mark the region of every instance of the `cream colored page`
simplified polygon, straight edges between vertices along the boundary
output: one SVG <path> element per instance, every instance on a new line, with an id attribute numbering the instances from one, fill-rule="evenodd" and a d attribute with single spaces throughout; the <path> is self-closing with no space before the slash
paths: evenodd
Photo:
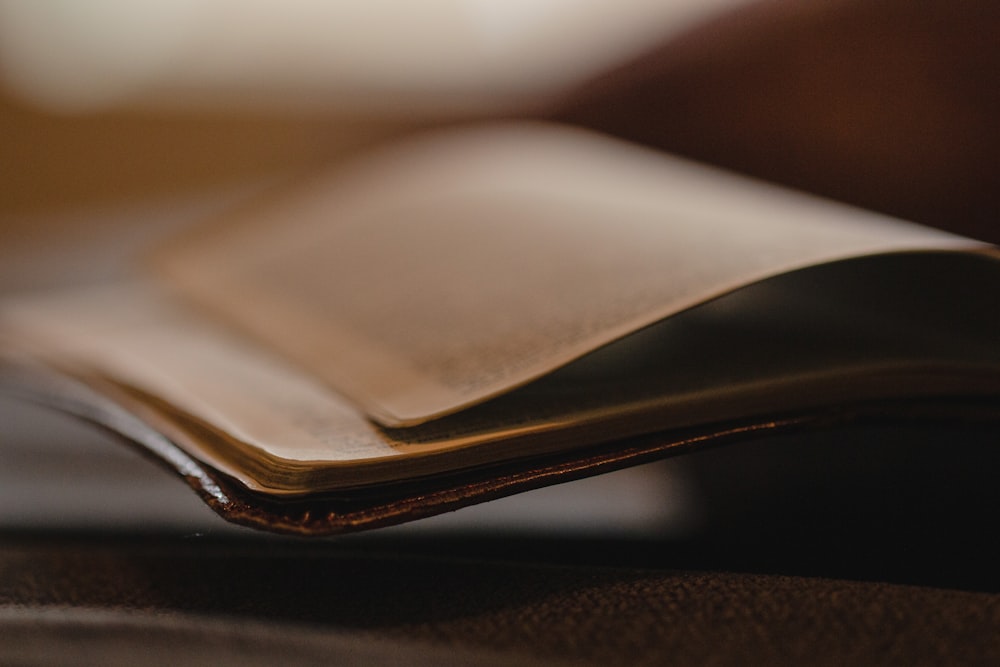
<path id="1" fill-rule="evenodd" d="M 292 461 L 318 461 L 330 464 L 383 460 L 403 453 L 343 398 L 278 361 L 211 326 L 205 324 L 157 290 L 138 286 L 74 290 L 60 295 L 7 302 L 0 311 L 4 330 L 33 345 L 33 351 L 52 362 L 70 366 L 86 374 L 99 374 L 149 393 L 226 433 L 277 458 Z M 237 469 L 228 471 L 252 487 L 257 484 Z M 433 451 L 437 448 L 430 443 L 422 450 Z"/>
<path id="2" fill-rule="evenodd" d="M 325 175 L 294 193 L 169 249 L 160 259 L 172 282 L 344 393 L 387 426 L 418 423 L 506 391 L 636 329 L 745 284 L 795 268 L 853 256 L 902 251 L 975 247 L 975 242 L 746 180 L 577 130 L 537 123 L 450 131 L 385 150 L 352 167 Z"/>

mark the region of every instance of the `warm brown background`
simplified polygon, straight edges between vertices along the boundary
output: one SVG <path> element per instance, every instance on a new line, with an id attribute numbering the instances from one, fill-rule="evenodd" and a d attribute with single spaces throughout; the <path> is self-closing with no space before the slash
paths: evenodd
<path id="1" fill-rule="evenodd" d="M 719 18 L 599 77 L 562 100 L 552 115 L 665 149 L 908 218 L 999 241 L 1000 197 L 1000 4 L 985 0 L 816 0 L 765 0 Z M 165 113 L 126 109 L 76 116 L 47 114 L 0 95 L 0 241 L 15 226 L 35 228 L 39 215 L 206 190 L 289 169 L 303 169 L 393 131 L 398 122 L 353 117 L 251 115 L 232 111 Z"/>
<path id="2" fill-rule="evenodd" d="M 989 0 L 817 0 L 767 0 L 733 12 L 595 80 L 563 102 L 555 117 L 592 126 L 633 140 L 907 218 L 1000 242 L 1000 4 Z"/>

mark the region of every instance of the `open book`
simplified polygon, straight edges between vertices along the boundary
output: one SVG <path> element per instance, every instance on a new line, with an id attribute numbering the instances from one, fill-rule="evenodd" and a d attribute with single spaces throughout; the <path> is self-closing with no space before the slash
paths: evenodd
<path id="1" fill-rule="evenodd" d="M 220 514 L 235 521 L 281 531 L 322 534 L 405 521 L 531 488 L 767 431 L 822 425 L 866 415 L 995 417 L 1000 403 L 1000 256 L 992 246 L 761 184 L 569 127 L 525 123 L 454 129 L 406 139 L 200 227 L 154 252 L 146 271 L 132 282 L 7 299 L 0 307 L 4 387 L 106 426 L 157 455 L 187 479 Z"/>

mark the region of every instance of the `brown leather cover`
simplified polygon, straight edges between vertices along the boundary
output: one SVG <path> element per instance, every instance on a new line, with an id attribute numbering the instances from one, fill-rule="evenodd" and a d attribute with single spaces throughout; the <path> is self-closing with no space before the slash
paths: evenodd
<path id="1" fill-rule="evenodd" d="M 532 489 L 693 451 L 769 435 L 807 431 L 859 423 L 926 423 L 966 425 L 974 422 L 1000 426 L 1000 396 L 868 402 L 851 405 L 838 405 L 803 413 L 762 416 L 747 420 L 718 423 L 621 440 L 559 454 L 356 489 L 340 494 L 317 494 L 291 498 L 271 496 L 249 490 L 238 481 L 198 459 L 108 399 L 79 384 L 53 376 L 27 376 L 23 371 L 8 373 L 7 386 L 31 400 L 57 408 L 108 429 L 154 457 L 180 475 L 213 510 L 228 521 L 269 531 L 307 536 L 329 535 L 401 523 Z"/>

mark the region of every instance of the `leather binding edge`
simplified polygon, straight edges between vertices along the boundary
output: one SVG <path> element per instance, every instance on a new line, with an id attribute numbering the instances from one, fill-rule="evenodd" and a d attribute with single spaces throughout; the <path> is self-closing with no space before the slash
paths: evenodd
<path id="1" fill-rule="evenodd" d="M 58 377 L 29 377 L 17 371 L 7 372 L 0 387 L 18 397 L 62 411 L 109 431 L 176 473 L 221 517 L 233 523 L 273 532 L 303 536 L 325 536 L 402 523 L 537 488 L 703 449 L 766 436 L 823 430 L 852 425 L 905 424 L 940 424 L 1000 428 L 1000 396 L 977 396 L 876 401 L 830 406 L 810 411 L 766 416 L 645 435 L 547 456 L 492 465 L 334 494 L 320 494 L 279 498 L 249 490 L 237 480 L 200 461 L 111 400 L 78 383 Z"/>

